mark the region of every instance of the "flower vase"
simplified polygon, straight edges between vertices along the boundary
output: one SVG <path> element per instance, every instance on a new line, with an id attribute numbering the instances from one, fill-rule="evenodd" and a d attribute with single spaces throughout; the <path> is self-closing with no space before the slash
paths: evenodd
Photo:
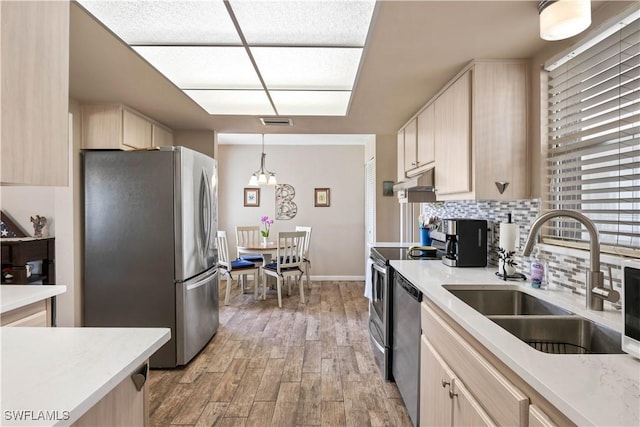
<path id="1" fill-rule="evenodd" d="M 262 237 L 262 242 L 263 246 L 266 246 L 268 242 L 268 237 Z"/>

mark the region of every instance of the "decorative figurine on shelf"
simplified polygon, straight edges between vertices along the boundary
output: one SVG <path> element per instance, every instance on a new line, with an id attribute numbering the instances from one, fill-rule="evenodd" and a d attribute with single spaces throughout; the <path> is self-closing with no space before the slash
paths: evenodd
<path id="1" fill-rule="evenodd" d="M 48 231 L 46 227 L 47 225 L 47 219 L 43 216 L 37 215 L 34 217 L 30 217 L 30 221 L 33 223 L 34 231 L 34 237 L 39 238 L 48 237 Z"/>

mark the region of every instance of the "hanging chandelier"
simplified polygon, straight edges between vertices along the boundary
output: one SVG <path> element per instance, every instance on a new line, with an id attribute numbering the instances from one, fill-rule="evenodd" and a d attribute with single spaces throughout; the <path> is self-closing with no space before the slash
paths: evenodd
<path id="1" fill-rule="evenodd" d="M 250 186 L 271 185 L 276 185 L 277 181 L 274 173 L 268 171 L 265 167 L 265 161 L 266 155 L 264 151 L 264 134 L 262 134 L 262 148 L 260 168 L 251 175 L 248 185 Z"/>

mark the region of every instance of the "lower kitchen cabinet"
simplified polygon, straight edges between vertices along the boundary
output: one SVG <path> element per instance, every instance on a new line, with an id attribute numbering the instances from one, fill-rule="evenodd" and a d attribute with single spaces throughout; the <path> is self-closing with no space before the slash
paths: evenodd
<path id="1" fill-rule="evenodd" d="M 531 426 L 575 425 L 523 380 L 505 366 L 491 353 L 428 299 L 422 301 L 421 319 L 422 335 L 421 354 L 421 425 L 503 425 L 524 427 Z M 451 390 L 451 400 L 447 407 L 452 407 L 450 422 L 445 414 L 438 414 L 436 408 L 441 406 Z"/>
<path id="2" fill-rule="evenodd" d="M 0 326 L 5 327 L 44 327 L 51 326 L 51 299 L 40 301 L 3 313 L 0 317 Z"/>
<path id="3" fill-rule="evenodd" d="M 554 427 L 557 425 L 549 418 L 550 417 L 536 405 L 530 405 L 529 410 L 529 427 Z"/>
<path id="4" fill-rule="evenodd" d="M 149 420 L 148 387 L 146 384 L 146 378 L 148 374 L 148 365 L 145 363 L 141 369 L 131 377 L 126 377 L 110 392 L 86 412 L 82 417 L 72 424 L 73 427 L 98 426 L 120 426 L 124 427 L 129 426 L 133 427 L 150 425 Z M 140 390 L 132 378 L 132 377 L 138 375 L 142 384 Z"/>
<path id="5" fill-rule="evenodd" d="M 420 426 L 491 426 L 495 425 L 480 405 L 469 392 L 461 381 L 448 366 L 423 335 L 421 339 L 421 368 L 420 419 Z"/>

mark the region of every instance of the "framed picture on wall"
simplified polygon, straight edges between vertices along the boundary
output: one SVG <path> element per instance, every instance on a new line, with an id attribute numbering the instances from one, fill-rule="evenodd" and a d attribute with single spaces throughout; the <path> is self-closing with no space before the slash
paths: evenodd
<path id="1" fill-rule="evenodd" d="M 314 193 L 314 207 L 330 207 L 330 188 L 315 188 Z"/>
<path id="2" fill-rule="evenodd" d="M 260 207 L 260 188 L 244 188 L 244 207 Z"/>

